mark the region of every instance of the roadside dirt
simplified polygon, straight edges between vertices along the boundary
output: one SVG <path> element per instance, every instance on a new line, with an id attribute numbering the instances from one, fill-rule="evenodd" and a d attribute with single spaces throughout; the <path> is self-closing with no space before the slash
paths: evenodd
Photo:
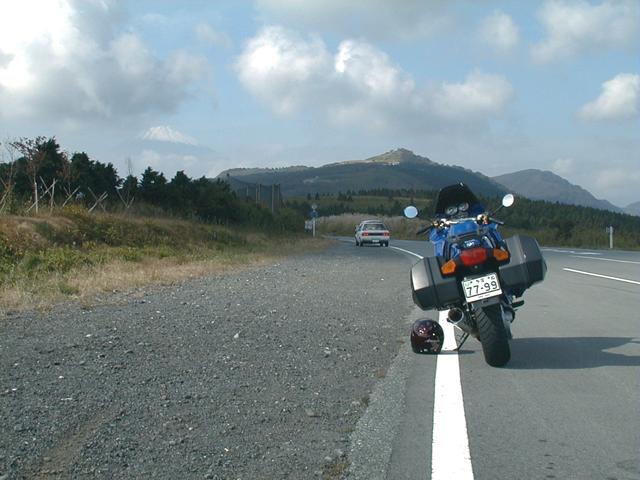
<path id="1" fill-rule="evenodd" d="M 411 308 L 407 259 L 385 248 L 359 248 L 341 244 L 319 253 L 312 253 L 261 266 L 167 286 L 141 289 L 135 295 L 120 293 L 96 306 L 66 304 L 46 313 L 20 313 L 9 316 L 0 323 L 0 418 L 4 429 L 0 441 L 0 479 L 82 478 L 204 478 L 215 479 L 292 478 L 340 478 L 348 465 L 349 437 L 368 402 L 368 393 L 385 372 L 407 334 L 403 320 Z"/>

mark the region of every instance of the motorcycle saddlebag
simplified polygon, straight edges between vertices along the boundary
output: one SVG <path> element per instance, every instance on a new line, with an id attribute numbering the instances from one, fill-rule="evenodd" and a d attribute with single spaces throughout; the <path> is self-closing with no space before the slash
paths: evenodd
<path id="1" fill-rule="evenodd" d="M 457 281 L 455 277 L 443 277 L 440 270 L 440 266 L 444 261 L 442 257 L 426 257 L 413 266 L 411 270 L 411 283 L 414 303 L 423 310 L 436 309 L 440 310 L 460 302 L 461 296 Z"/>
<path id="2" fill-rule="evenodd" d="M 547 266 L 538 244 L 536 240 L 532 237 L 523 235 L 516 235 L 506 239 L 507 248 L 510 253 L 510 259 L 508 263 L 499 267 L 499 272 L 501 284 L 518 295 L 535 283 L 540 282 L 544 279 L 547 270 Z"/>

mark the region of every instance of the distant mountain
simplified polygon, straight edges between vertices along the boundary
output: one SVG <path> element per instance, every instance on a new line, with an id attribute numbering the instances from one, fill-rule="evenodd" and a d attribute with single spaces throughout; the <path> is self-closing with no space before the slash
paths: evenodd
<path id="1" fill-rule="evenodd" d="M 225 179 L 229 177 L 245 182 L 267 184 L 280 184 L 282 193 L 285 197 L 319 193 L 335 194 L 339 192 L 369 190 L 380 188 L 399 189 L 436 190 L 444 186 L 459 182 L 465 182 L 475 193 L 488 196 L 498 196 L 504 194 L 506 189 L 485 175 L 457 166 L 449 166 L 433 162 L 427 158 L 419 156 L 406 149 L 397 149 L 365 160 L 349 161 L 328 164 L 320 167 L 310 167 L 300 166 L 272 169 L 262 168 L 224 170 L 217 178 Z"/>
<path id="2" fill-rule="evenodd" d="M 624 212 L 631 215 L 640 216 L 640 201 L 627 205 L 624 209 Z"/>
<path id="3" fill-rule="evenodd" d="M 565 179 L 551 172 L 534 169 L 529 169 L 493 177 L 491 178 L 516 194 L 535 200 L 542 200 L 589 207 L 619 212 L 623 212 L 623 210 L 607 201 L 595 198 L 592 194 L 580 186 L 572 184 Z"/>

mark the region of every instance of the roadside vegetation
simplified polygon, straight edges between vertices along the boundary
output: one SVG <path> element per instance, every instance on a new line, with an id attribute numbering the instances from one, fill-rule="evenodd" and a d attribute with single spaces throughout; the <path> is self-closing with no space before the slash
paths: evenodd
<path id="1" fill-rule="evenodd" d="M 364 218 L 379 217 L 391 228 L 393 238 L 413 239 L 420 220 L 408 220 L 402 217 L 403 208 L 411 203 L 421 210 L 421 219 L 425 224 L 431 218 L 436 192 L 408 190 L 349 191 L 335 195 L 310 195 L 287 199 L 276 208 L 239 198 L 226 182 L 204 178 L 192 179 L 180 170 L 169 180 L 149 166 L 139 178 L 130 173 L 124 178 L 119 177 L 113 165 L 93 160 L 84 152 L 66 153 L 54 138 L 37 137 L 5 142 L 0 147 L 0 313 L 27 308 L 42 308 L 69 297 L 90 303 L 99 292 L 128 292 L 145 285 L 170 282 L 241 266 L 268 262 L 285 255 L 326 245 L 320 240 L 312 240 L 302 229 L 314 203 L 320 216 L 317 225 L 320 234 L 352 236 L 356 225 Z M 502 210 L 498 216 L 507 223 L 503 230 L 505 235 L 519 232 L 533 235 L 544 245 L 596 248 L 608 248 L 606 228 L 613 225 L 615 249 L 640 249 L 640 218 L 596 209 L 519 199 L 513 208 Z M 481 199 L 491 209 L 499 206 L 500 198 Z"/>
<path id="2" fill-rule="evenodd" d="M 98 293 L 127 291 L 150 284 L 166 283 L 228 269 L 273 261 L 285 255 L 322 247 L 323 242 L 310 239 L 304 232 L 304 216 L 295 210 L 284 208 L 269 208 L 239 199 L 225 182 L 190 178 L 180 171 L 169 181 L 159 172 L 147 167 L 140 179 L 132 175 L 120 179 L 112 164 L 104 164 L 90 158 L 84 152 L 69 154 L 63 151 L 54 138 L 37 137 L 3 144 L 0 166 L 0 313 L 27 308 L 43 308 L 71 296 L 87 303 Z"/>
<path id="3" fill-rule="evenodd" d="M 96 294 L 128 292 L 154 284 L 166 284 L 190 278 L 273 262 L 287 255 L 323 248 L 326 244 L 321 240 L 313 240 L 301 234 L 267 232 L 241 226 L 231 227 L 177 219 L 149 217 L 125 217 L 120 214 L 88 213 L 84 208 L 70 207 L 51 215 L 34 217 L 14 216 L 0 216 L 0 316 L 12 311 L 28 308 L 45 308 L 64 299 L 75 299 L 87 304 L 96 301 Z"/>
<path id="4" fill-rule="evenodd" d="M 591 208 L 540 201 L 517 197 L 515 205 L 508 209 L 502 209 L 496 216 L 507 224 L 501 230 L 505 236 L 520 233 L 534 236 L 541 245 L 580 248 L 609 248 L 609 235 L 606 229 L 610 226 L 614 226 L 614 249 L 640 250 L 640 217 Z M 375 217 L 383 220 L 392 232 L 392 238 L 416 239 L 415 232 L 419 226 L 429 222 L 433 216 L 433 207 L 437 192 L 411 191 L 392 191 L 379 189 L 372 191 L 348 192 L 335 195 L 314 195 L 287 199 L 287 206 L 301 212 L 309 211 L 311 203 L 317 203 L 319 216 L 317 227 L 320 232 L 326 234 L 352 236 L 356 225 L 363 219 Z M 410 221 L 403 217 L 403 208 L 408 205 L 416 205 L 420 211 L 419 219 Z M 479 198 L 491 211 L 500 205 L 500 198 Z"/>

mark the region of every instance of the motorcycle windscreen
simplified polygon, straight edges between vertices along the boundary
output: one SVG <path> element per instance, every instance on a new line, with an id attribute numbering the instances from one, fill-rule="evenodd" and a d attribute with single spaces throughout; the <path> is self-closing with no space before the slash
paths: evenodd
<path id="1" fill-rule="evenodd" d="M 458 205 L 465 202 L 469 204 L 469 212 L 472 214 L 482 213 L 484 208 L 470 189 L 463 183 L 459 183 L 442 188 L 438 194 L 435 211 L 436 216 L 441 217 L 445 216 L 445 209 L 449 206 L 454 205 Z"/>

